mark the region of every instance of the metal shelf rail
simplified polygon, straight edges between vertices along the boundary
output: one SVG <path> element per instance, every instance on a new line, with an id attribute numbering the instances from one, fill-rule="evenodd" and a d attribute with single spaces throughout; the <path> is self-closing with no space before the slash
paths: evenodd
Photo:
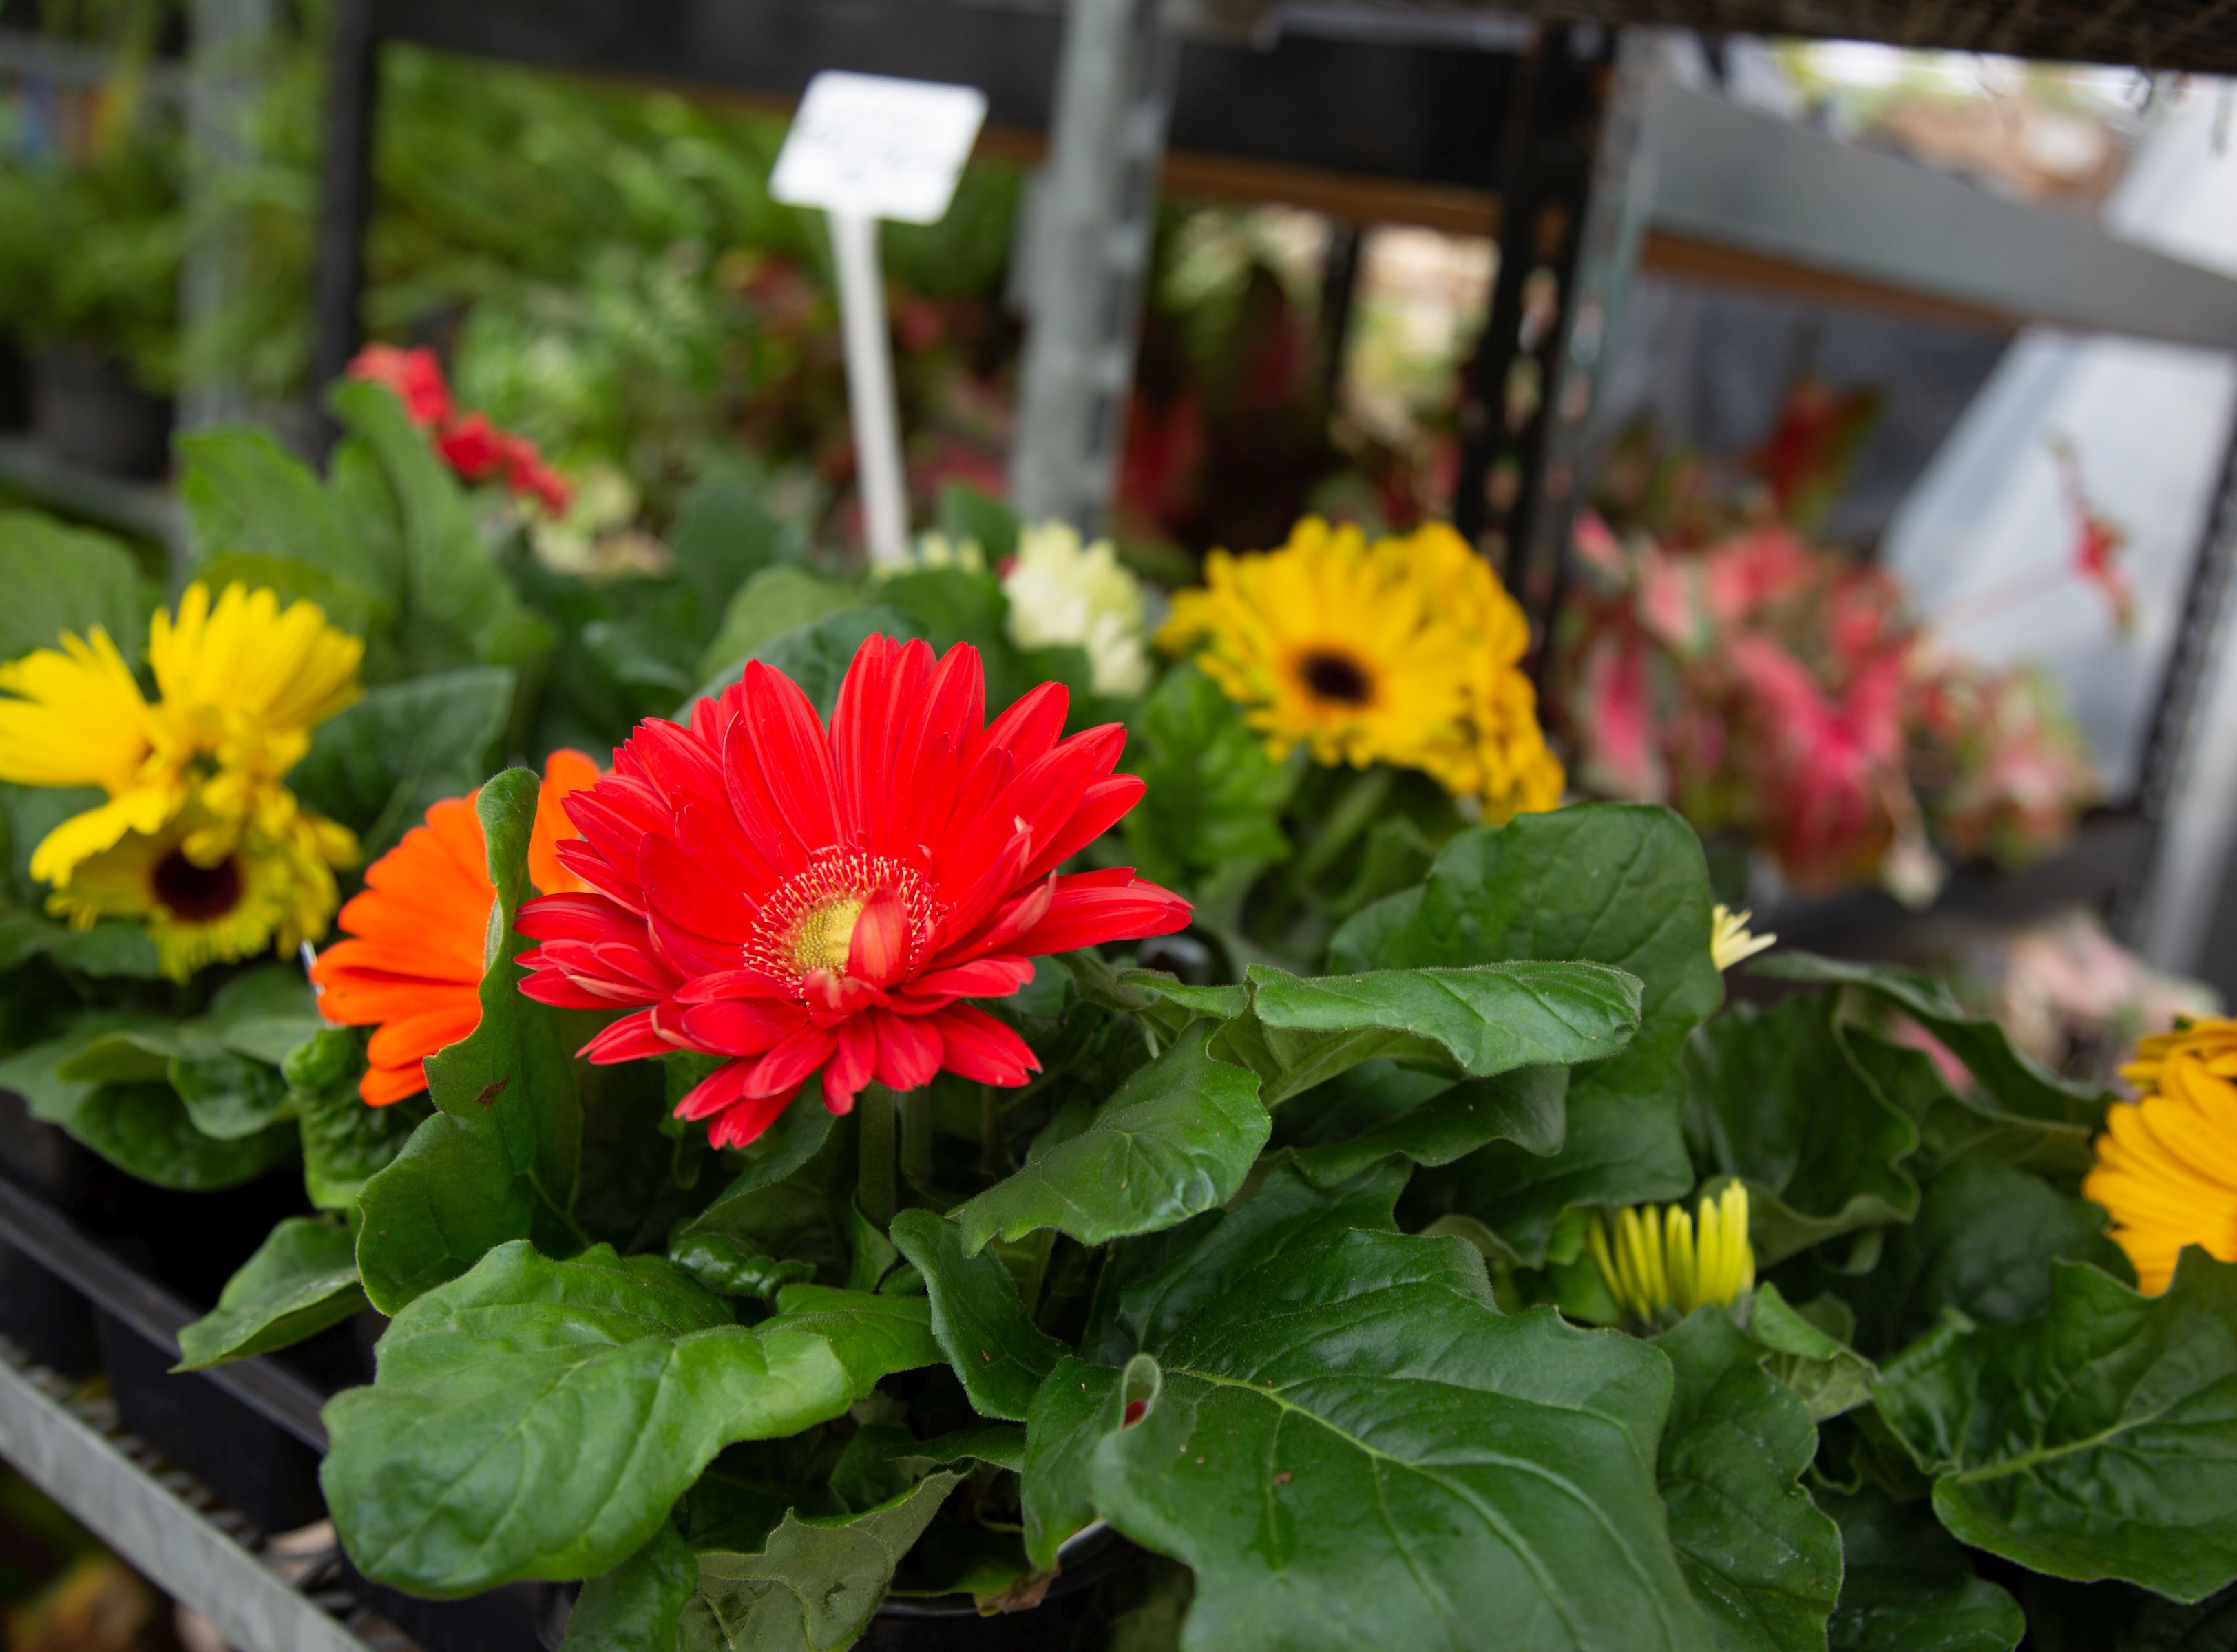
<path id="1" fill-rule="evenodd" d="M 176 1470 L 168 1469 L 121 1431 L 109 1402 L 75 1395 L 67 1381 L 33 1365 L 0 1339 L 0 1455 L 166 1593 L 202 1616 L 240 1652 L 391 1652 L 405 1643 L 390 1636 L 369 1642 L 352 1629 L 370 1614 L 353 1592 L 336 1587 L 307 1595 L 284 1578 L 252 1549 L 247 1523 Z"/>

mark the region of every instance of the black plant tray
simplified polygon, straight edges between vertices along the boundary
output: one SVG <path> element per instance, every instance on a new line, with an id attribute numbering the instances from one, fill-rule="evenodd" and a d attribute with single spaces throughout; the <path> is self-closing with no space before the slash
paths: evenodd
<path id="1" fill-rule="evenodd" d="M 180 1290 L 208 1301 L 286 1208 L 275 1188 L 234 1191 L 221 1196 L 168 1195 L 128 1180 L 48 1127 L 23 1116 L 18 1099 L 0 1091 L 0 1333 L 40 1364 L 74 1379 L 104 1371 L 123 1427 L 263 1533 L 286 1532 L 315 1522 L 325 1513 L 315 1476 L 328 1442 L 320 1412 L 333 1391 L 371 1379 L 369 1348 L 379 1321 L 369 1313 L 280 1355 L 234 1362 L 203 1372 L 175 1373 L 179 1330 L 200 1316 Z M 1072 1644 L 1103 1612 L 1093 1585 L 1142 1552 L 1100 1527 L 1066 1545 L 1065 1570 L 1039 1608 L 984 1618 L 968 1596 L 888 1602 L 861 1642 L 876 1652 L 1028 1652 Z M 431 1652 L 551 1652 L 558 1646 L 577 1585 L 520 1583 L 458 1602 L 433 1602 L 405 1596 L 361 1578 L 339 1555 L 318 1578 L 340 1587 Z M 240 1233 L 212 1230 L 220 1206 L 246 1208 Z M 160 1257 L 172 1280 L 191 1279 L 178 1289 L 149 1276 Z"/>

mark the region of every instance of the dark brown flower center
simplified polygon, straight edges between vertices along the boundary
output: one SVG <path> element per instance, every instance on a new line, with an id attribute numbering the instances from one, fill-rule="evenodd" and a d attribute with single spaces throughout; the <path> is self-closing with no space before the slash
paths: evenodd
<path id="1" fill-rule="evenodd" d="M 1372 698 L 1372 685 L 1366 672 L 1354 657 L 1334 650 L 1316 650 L 1305 654 L 1299 664 L 1299 673 L 1309 690 L 1318 699 L 1349 705 L 1364 705 Z"/>
<path id="2" fill-rule="evenodd" d="M 155 864 L 151 879 L 155 898 L 175 918 L 191 922 L 209 922 L 227 916 L 239 905 L 243 893 L 243 878 L 237 860 L 230 856 L 210 868 L 198 865 L 175 847 Z"/>

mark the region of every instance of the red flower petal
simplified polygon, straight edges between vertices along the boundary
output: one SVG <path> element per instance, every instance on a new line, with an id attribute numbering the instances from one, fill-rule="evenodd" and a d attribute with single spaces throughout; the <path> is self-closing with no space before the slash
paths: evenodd
<path id="1" fill-rule="evenodd" d="M 837 1050 L 825 1065 L 822 1075 L 822 1087 L 827 1109 L 841 1116 L 852 1110 L 855 1095 L 873 1076 L 879 1044 L 876 1031 L 867 1016 L 857 1016 L 839 1028 Z"/>
<path id="2" fill-rule="evenodd" d="M 1182 897 L 1125 872 L 1124 885 L 1087 882 L 1108 874 L 1072 874 L 1059 877 L 1058 891 L 1046 918 L 1011 944 L 1014 951 L 1033 955 L 1079 949 L 1112 940 L 1139 938 L 1173 932 L 1186 927 L 1192 917 L 1190 904 Z"/>
<path id="3" fill-rule="evenodd" d="M 879 1082 L 897 1091 L 911 1090 L 929 1083 L 940 1070 L 944 1044 L 937 1030 L 924 1020 L 902 1017 L 883 1010 L 871 1012 L 878 1038 L 876 1073 Z"/>
<path id="4" fill-rule="evenodd" d="M 943 1066 L 962 1076 L 1006 1087 L 1021 1086 L 1041 1065 L 1033 1051 L 1016 1033 L 986 1010 L 958 1003 L 924 1019 L 939 1031 L 944 1046 Z"/>
<path id="5" fill-rule="evenodd" d="M 836 1036 L 831 1030 L 809 1024 L 789 1035 L 755 1064 L 745 1079 L 745 1094 L 754 1097 L 795 1089 L 830 1056 L 836 1045 Z"/>
<path id="6" fill-rule="evenodd" d="M 578 1053 L 596 1064 L 611 1064 L 675 1053 L 676 1047 L 656 1030 L 651 1010 L 640 1010 L 614 1021 L 584 1045 Z"/>
<path id="7" fill-rule="evenodd" d="M 730 1107 L 716 1122 L 710 1131 L 710 1144 L 716 1148 L 742 1148 L 758 1138 L 795 1097 L 799 1086 L 762 1096 L 748 1098 Z"/>
<path id="8" fill-rule="evenodd" d="M 742 1096 L 745 1081 L 754 1066 L 751 1061 L 739 1060 L 726 1063 L 684 1094 L 673 1110 L 675 1117 L 692 1122 L 710 1116 L 735 1105 Z"/>
<path id="9" fill-rule="evenodd" d="M 894 980 L 907 965 L 912 935 L 906 907 L 901 895 L 889 886 L 882 886 L 872 893 L 856 918 L 850 942 L 847 965 L 848 976 L 874 987 L 884 987 Z"/>
<path id="10" fill-rule="evenodd" d="M 709 1052 L 741 1056 L 762 1055 L 807 1024 L 808 1012 L 798 1004 L 777 1000 L 760 999 L 728 1001 L 686 1006 L 678 1018 L 683 1033 L 694 1047 Z"/>
<path id="11" fill-rule="evenodd" d="M 1019 991 L 1033 979 L 1035 971 L 1030 958 L 1006 954 L 976 960 L 925 973 L 910 980 L 901 991 L 911 999 L 1002 997 Z"/>

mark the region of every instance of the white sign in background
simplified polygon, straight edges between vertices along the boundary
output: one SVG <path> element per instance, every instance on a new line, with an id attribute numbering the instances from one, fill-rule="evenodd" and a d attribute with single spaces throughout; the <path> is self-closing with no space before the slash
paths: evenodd
<path id="1" fill-rule="evenodd" d="M 823 208 L 829 217 L 839 280 L 851 419 L 868 550 L 874 563 L 891 566 L 906 556 L 907 505 L 877 234 L 878 219 L 929 225 L 944 216 L 986 114 L 987 97 L 975 88 L 825 70 L 808 84 L 771 177 L 771 194 L 781 203 Z"/>
<path id="2" fill-rule="evenodd" d="M 987 112 L 987 96 L 976 88 L 826 70 L 814 77 L 802 99 L 771 177 L 771 194 L 780 202 L 914 224 L 931 224 L 944 216 Z"/>

